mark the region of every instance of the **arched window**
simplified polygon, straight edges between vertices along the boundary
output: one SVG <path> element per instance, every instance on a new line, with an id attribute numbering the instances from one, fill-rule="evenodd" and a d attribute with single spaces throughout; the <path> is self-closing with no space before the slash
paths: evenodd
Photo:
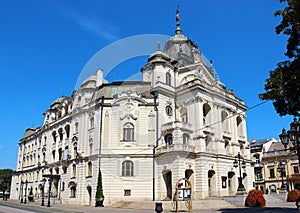
<path id="1" fill-rule="evenodd" d="M 188 145 L 189 137 L 190 136 L 186 133 L 184 133 L 183 136 L 183 144 Z"/>
<path id="2" fill-rule="evenodd" d="M 171 75 L 168 71 L 166 74 L 166 84 L 170 86 L 171 86 Z"/>
<path id="3" fill-rule="evenodd" d="M 127 124 L 124 124 L 123 129 L 123 141 L 134 141 L 134 128 L 133 124 L 129 123 L 125 123 Z"/>
<path id="4" fill-rule="evenodd" d="M 72 198 L 76 198 L 76 187 L 75 186 L 71 186 L 70 190 L 71 192 L 70 197 Z"/>
<path id="5" fill-rule="evenodd" d="M 230 128 L 229 129 L 228 114 L 227 112 L 223 110 L 221 113 L 221 120 L 222 122 L 223 132 L 228 132 Z"/>
<path id="6" fill-rule="evenodd" d="M 210 116 L 211 106 L 210 108 L 209 104 L 205 103 L 203 106 L 203 125 L 209 125 L 210 123 Z"/>
<path id="7" fill-rule="evenodd" d="M 76 166 L 77 165 L 73 164 L 72 169 L 72 178 L 75 178 L 76 176 Z"/>
<path id="8" fill-rule="evenodd" d="M 56 143 L 56 138 L 57 136 L 56 131 L 54 131 L 52 132 L 53 142 Z"/>
<path id="9" fill-rule="evenodd" d="M 230 144 L 228 140 L 225 140 L 225 150 L 227 155 L 230 154 Z"/>
<path id="10" fill-rule="evenodd" d="M 165 141 L 167 145 L 171 145 L 173 143 L 173 139 L 172 134 L 169 134 L 165 135 Z"/>
<path id="11" fill-rule="evenodd" d="M 88 175 L 86 176 L 91 177 L 92 175 L 92 164 L 90 161 L 88 164 Z"/>
<path id="12" fill-rule="evenodd" d="M 94 117 L 91 117 L 90 120 L 90 128 L 94 128 Z"/>
<path id="13" fill-rule="evenodd" d="M 66 138 L 69 138 L 70 134 L 70 125 L 67 125 L 65 126 Z"/>
<path id="14" fill-rule="evenodd" d="M 59 140 L 62 141 L 63 139 L 63 129 L 61 127 L 58 131 L 59 135 Z"/>
<path id="15" fill-rule="evenodd" d="M 134 174 L 134 165 L 132 161 L 128 160 L 127 160 L 123 162 L 122 165 L 122 176 L 133 176 Z"/>
<path id="16" fill-rule="evenodd" d="M 65 113 L 66 114 L 68 114 L 68 109 L 69 107 L 67 103 L 64 107 Z"/>
<path id="17" fill-rule="evenodd" d="M 243 132 L 243 121 L 241 117 L 239 115 L 236 119 L 237 126 L 238 136 L 243 136 L 244 135 Z"/>
<path id="18" fill-rule="evenodd" d="M 79 129 L 79 125 L 77 121 L 75 124 L 75 133 L 78 133 Z"/>
<path id="19" fill-rule="evenodd" d="M 188 119 L 187 110 L 188 109 L 184 108 L 181 110 L 181 121 L 185 123 L 188 123 Z"/>
<path id="20" fill-rule="evenodd" d="M 93 143 L 90 143 L 89 146 L 90 151 L 89 149 L 89 152 L 91 156 L 93 152 Z"/>

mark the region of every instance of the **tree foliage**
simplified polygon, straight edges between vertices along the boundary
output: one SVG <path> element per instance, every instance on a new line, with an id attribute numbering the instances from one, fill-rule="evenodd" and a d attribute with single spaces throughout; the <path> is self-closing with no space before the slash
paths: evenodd
<path id="1" fill-rule="evenodd" d="M 289 58 L 285 61 L 277 63 L 277 69 L 270 71 L 270 77 L 266 80 L 265 89 L 265 93 L 259 95 L 260 99 L 265 100 L 272 100 L 275 108 L 277 112 L 280 116 L 290 115 L 299 116 L 300 108 L 300 38 L 300 0 L 278 0 L 282 3 L 287 3 L 287 6 L 283 10 L 279 10 L 275 12 L 275 16 L 281 16 L 282 18 L 281 22 L 276 28 L 276 34 L 283 34 L 288 36 L 285 55 Z"/>
<path id="2" fill-rule="evenodd" d="M 11 177 L 12 179 L 13 170 L 9 169 L 0 169 L 0 191 L 5 191 L 9 189 L 11 184 Z"/>
<path id="3" fill-rule="evenodd" d="M 100 170 L 99 168 L 98 177 L 97 187 L 96 196 L 96 201 L 99 200 L 104 199 L 103 189 L 102 180 L 102 175 Z"/>

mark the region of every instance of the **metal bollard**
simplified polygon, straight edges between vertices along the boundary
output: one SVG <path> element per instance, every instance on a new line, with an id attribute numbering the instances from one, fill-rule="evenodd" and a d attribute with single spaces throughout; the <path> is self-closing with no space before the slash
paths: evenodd
<path id="1" fill-rule="evenodd" d="M 157 202 L 159 203 L 155 203 L 155 212 L 160 213 L 163 211 L 162 204 L 163 203 Z"/>

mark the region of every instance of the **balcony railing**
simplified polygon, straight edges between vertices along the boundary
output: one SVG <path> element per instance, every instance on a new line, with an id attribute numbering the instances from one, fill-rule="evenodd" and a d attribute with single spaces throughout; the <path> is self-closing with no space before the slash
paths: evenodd
<path id="1" fill-rule="evenodd" d="M 170 122 L 162 125 L 162 129 L 163 133 L 165 131 L 171 130 L 177 128 L 179 128 L 186 131 L 192 131 L 192 125 L 188 123 L 182 122 L 176 121 L 178 122 Z"/>
<path id="2" fill-rule="evenodd" d="M 159 154 L 160 154 L 173 151 L 179 151 L 192 152 L 196 152 L 196 148 L 194 146 L 183 144 L 170 144 L 172 145 L 160 146 L 156 148 L 156 153 Z"/>

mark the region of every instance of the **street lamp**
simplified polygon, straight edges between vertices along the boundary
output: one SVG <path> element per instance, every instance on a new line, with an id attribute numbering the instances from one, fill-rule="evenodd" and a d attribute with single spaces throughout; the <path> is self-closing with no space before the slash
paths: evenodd
<path id="1" fill-rule="evenodd" d="M 44 206 L 44 190 L 46 179 L 44 178 L 41 180 L 42 184 L 42 199 L 41 206 Z"/>
<path id="2" fill-rule="evenodd" d="M 293 147 L 292 147 L 289 149 L 296 150 L 298 158 L 298 165 L 300 162 L 300 117 L 297 122 L 297 118 L 294 118 L 294 121 L 290 123 L 290 131 L 289 129 L 287 133 L 283 127 L 282 133 L 279 136 L 282 144 L 284 145 L 285 149 L 287 149 L 288 143 L 291 142 L 292 142 Z"/>
<path id="3" fill-rule="evenodd" d="M 284 161 L 280 161 L 277 168 L 277 171 L 281 173 L 282 180 L 282 184 L 280 190 L 285 190 L 283 178 L 284 175 L 283 175 L 285 171 L 285 162 Z"/>
<path id="4" fill-rule="evenodd" d="M 237 194 L 245 194 L 246 192 L 245 188 L 242 182 L 242 175 L 241 171 L 242 167 L 244 169 L 246 168 L 246 164 L 243 158 L 239 152 L 238 154 L 235 158 L 234 163 L 233 161 L 233 165 L 235 168 L 239 167 L 239 183 L 237 191 Z"/>
<path id="5" fill-rule="evenodd" d="M 49 184 L 49 188 L 48 195 L 48 200 L 47 207 L 50 207 L 50 199 L 51 189 L 52 179 L 50 176 L 48 180 Z"/>
<path id="6" fill-rule="evenodd" d="M 26 200 L 27 194 L 27 189 L 28 181 L 26 179 L 25 184 L 25 197 L 24 204 L 28 203 L 27 202 L 27 198 Z"/>

